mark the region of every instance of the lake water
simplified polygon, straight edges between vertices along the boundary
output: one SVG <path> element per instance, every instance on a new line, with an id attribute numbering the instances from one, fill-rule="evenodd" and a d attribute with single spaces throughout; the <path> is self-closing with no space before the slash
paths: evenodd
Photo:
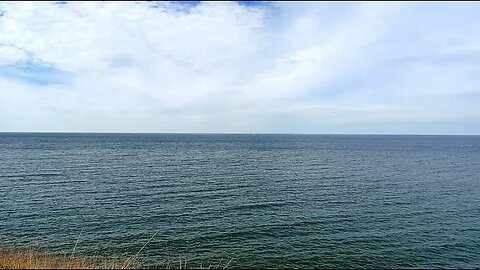
<path id="1" fill-rule="evenodd" d="M 140 254 L 146 266 L 162 266 L 186 258 L 189 266 L 225 265 L 231 260 L 229 267 L 278 267 L 441 268 L 480 268 L 480 136 L 284 135 L 154 134 L 42 134 L 0 133 L 0 243 L 17 246 L 36 245 L 57 252 L 71 252 L 78 238 L 77 250 L 90 255 L 135 254 L 154 233 L 159 232 Z"/>

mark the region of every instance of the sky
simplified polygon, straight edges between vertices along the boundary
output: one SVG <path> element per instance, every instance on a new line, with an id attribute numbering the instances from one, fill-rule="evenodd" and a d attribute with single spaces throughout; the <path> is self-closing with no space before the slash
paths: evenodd
<path id="1" fill-rule="evenodd" d="M 165 132 L 370 134 L 480 134 L 480 10 L 479 2 L 203 2 L 0 2 L 0 131 L 73 132 Z"/>

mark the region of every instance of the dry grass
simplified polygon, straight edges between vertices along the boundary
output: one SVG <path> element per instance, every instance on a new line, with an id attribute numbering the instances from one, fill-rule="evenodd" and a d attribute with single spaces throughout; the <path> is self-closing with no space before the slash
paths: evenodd
<path id="1" fill-rule="evenodd" d="M 4 248 L 0 247 L 0 269 L 123 269 L 138 268 L 138 266 L 135 258 L 130 258 L 120 261 L 109 259 L 104 259 L 92 258 L 68 255 L 60 255 L 34 249 L 18 249 Z"/>
<path id="2" fill-rule="evenodd" d="M 137 269 L 142 267 L 139 261 L 138 256 L 160 231 L 156 231 L 154 235 L 140 248 L 136 254 L 124 259 L 117 259 L 119 258 L 110 259 L 103 257 L 92 257 L 77 255 L 75 252 L 81 235 L 79 235 L 72 252 L 68 254 L 61 254 L 48 252 L 37 248 L 15 248 L 5 247 L 0 242 L 0 269 Z M 180 257 L 178 263 L 171 261 L 163 268 L 172 269 L 185 269 L 192 268 L 191 265 L 187 265 L 188 260 Z M 205 267 L 192 267 L 196 269 L 226 269 L 234 259 L 232 258 L 222 266 L 223 258 L 218 264 Z"/>
<path id="3" fill-rule="evenodd" d="M 48 252 L 37 249 L 29 248 L 18 249 L 8 248 L 0 245 L 0 269 L 126 269 L 139 268 L 138 256 L 141 252 L 153 239 L 159 233 L 159 229 L 153 235 L 140 249 L 134 256 L 118 261 L 114 259 L 99 258 L 74 255 L 83 229 L 82 230 L 71 253 L 61 255 Z"/>

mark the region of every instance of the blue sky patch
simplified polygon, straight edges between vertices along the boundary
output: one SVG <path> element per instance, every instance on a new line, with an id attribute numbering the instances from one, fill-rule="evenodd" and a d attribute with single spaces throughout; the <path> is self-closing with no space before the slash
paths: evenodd
<path id="1" fill-rule="evenodd" d="M 239 4 L 245 6 L 271 6 L 273 2 L 269 1 L 235 1 Z M 192 8 L 200 4 L 203 1 L 174 1 L 170 2 L 173 3 L 184 8 Z M 155 7 L 157 5 L 154 1 L 152 4 L 152 7 Z"/>
<path id="2" fill-rule="evenodd" d="M 175 4 L 181 5 L 187 7 L 194 7 L 201 3 L 201 1 L 174 1 Z"/>
<path id="3" fill-rule="evenodd" d="M 51 65 L 44 63 L 36 61 L 25 61 L 12 64 L 4 65 L 0 65 L 0 76 L 5 78 L 14 80 L 33 85 L 44 86 L 55 85 L 60 84 L 64 84 L 68 83 L 71 75 L 66 72 L 62 71 Z"/>
<path id="4" fill-rule="evenodd" d="M 269 1 L 235 1 L 237 2 L 241 5 L 248 6 L 271 6 L 273 2 Z"/>

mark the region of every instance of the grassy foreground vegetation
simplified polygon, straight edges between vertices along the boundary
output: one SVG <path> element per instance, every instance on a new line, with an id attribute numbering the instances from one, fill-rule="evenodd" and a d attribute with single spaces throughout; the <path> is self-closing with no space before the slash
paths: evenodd
<path id="1" fill-rule="evenodd" d="M 76 242 L 72 252 L 60 254 L 49 252 L 36 248 L 13 248 L 4 246 L 0 242 L 0 269 L 136 269 L 143 268 L 138 258 L 139 255 L 152 240 L 159 231 L 157 231 L 138 251 L 135 255 L 121 259 L 117 258 L 109 258 L 93 256 L 85 256 L 76 254 L 75 252 L 80 236 Z M 185 269 L 192 268 L 190 264 L 187 268 L 187 260 L 180 257 L 178 261 L 172 261 L 164 264 L 162 268 L 171 269 Z M 233 259 L 232 258 L 222 266 L 223 258 L 218 264 L 214 265 L 210 264 L 208 268 L 201 265 L 193 268 L 198 269 L 227 269 Z"/>
<path id="2" fill-rule="evenodd" d="M 138 253 L 134 256 L 126 258 L 110 258 L 93 256 L 95 257 L 73 254 L 61 254 L 49 252 L 36 248 L 15 248 L 5 247 L 0 245 L 0 269 L 136 269 L 145 268 L 137 257 Z M 230 264 L 233 260 L 233 257 L 229 260 L 222 260 L 217 263 L 206 265 L 194 265 L 188 264 L 188 260 L 180 258 L 179 260 L 173 260 L 158 266 L 162 269 L 225 269 L 229 268 Z"/>
<path id="3" fill-rule="evenodd" d="M 32 248 L 14 248 L 0 247 L 0 269 L 126 269 L 139 268 L 138 261 L 134 258 L 129 258 L 121 260 L 117 259 L 98 258 L 92 257 L 86 257 L 70 254 L 60 255 Z"/>

